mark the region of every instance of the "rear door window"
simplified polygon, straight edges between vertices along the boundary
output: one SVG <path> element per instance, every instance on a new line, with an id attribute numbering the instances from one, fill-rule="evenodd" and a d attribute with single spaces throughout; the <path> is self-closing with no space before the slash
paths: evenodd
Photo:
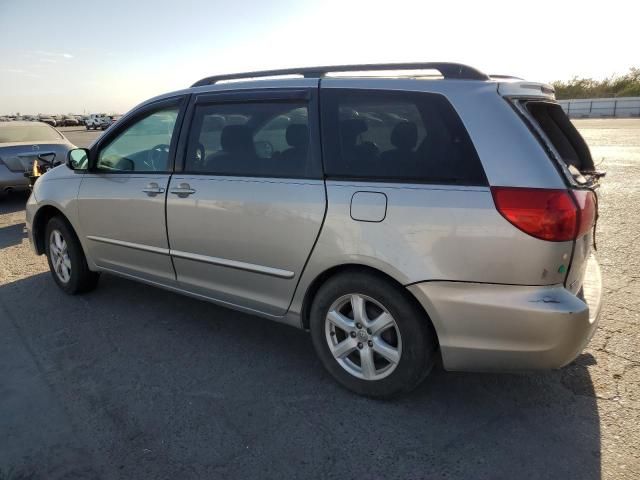
<path id="1" fill-rule="evenodd" d="M 425 93 L 325 88 L 321 93 L 322 109 L 323 153 L 327 177 L 444 184 L 486 185 L 487 181 L 476 151 L 459 117 L 447 100 L 442 95 Z"/>
<path id="2" fill-rule="evenodd" d="M 275 102 L 258 102 L 207 104 L 196 107 L 191 128 L 185 165 L 185 173 L 199 173 L 215 175 L 297 178 L 317 178 L 321 175 L 314 161 L 310 146 L 310 135 L 307 103 L 285 101 Z"/>

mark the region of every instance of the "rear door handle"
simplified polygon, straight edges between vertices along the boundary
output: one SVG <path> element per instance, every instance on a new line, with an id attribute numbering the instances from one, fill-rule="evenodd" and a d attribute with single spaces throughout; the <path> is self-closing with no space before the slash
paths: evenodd
<path id="1" fill-rule="evenodd" d="M 169 193 L 175 194 L 182 198 L 185 198 L 190 195 L 196 192 L 196 190 L 192 189 L 188 183 L 181 183 L 176 187 L 171 189 Z"/>
<path id="2" fill-rule="evenodd" d="M 165 189 L 161 187 L 156 183 L 154 182 L 150 182 L 142 191 L 146 193 L 147 195 L 152 197 L 165 192 Z"/>

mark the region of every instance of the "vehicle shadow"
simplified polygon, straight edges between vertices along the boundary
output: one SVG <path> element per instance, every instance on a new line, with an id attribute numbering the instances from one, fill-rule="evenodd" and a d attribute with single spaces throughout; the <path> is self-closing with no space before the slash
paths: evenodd
<path id="1" fill-rule="evenodd" d="M 0 249 L 10 246 L 18 245 L 22 243 L 23 239 L 27 238 L 27 234 L 25 230 L 25 223 L 20 223 L 1 227 L 0 228 Z"/>
<path id="2" fill-rule="evenodd" d="M 600 434 L 598 409 L 588 367 L 595 360 L 587 354 L 563 370 L 528 374 L 469 374 L 445 372 L 438 367 L 414 393 L 394 401 L 377 401 L 356 396 L 336 385 L 316 358 L 307 332 L 104 274 L 96 291 L 71 298 L 58 290 L 48 274 L 40 274 L 0 287 L 0 318 L 4 312 L 26 345 L 58 402 L 67 412 L 57 420 L 50 412 L 41 425 L 36 417 L 10 410 L 33 407 L 34 400 L 0 402 L 0 410 L 15 418 L 26 418 L 21 429 L 14 428 L 11 448 L 0 454 L 0 465 L 44 476 L 61 465 L 72 469 L 79 450 L 52 433 L 62 429 L 46 427 L 47 422 L 71 422 L 76 441 L 90 452 L 91 465 L 100 476 L 111 478 L 199 477 L 248 478 L 459 478 L 466 479 L 563 478 L 600 479 Z M 26 380 L 4 373 L 0 384 L 25 396 L 32 394 L 13 385 Z M 33 302 L 19 302 L 32 291 L 38 293 Z M 0 366 L 6 362 L 0 349 Z"/>
<path id="3" fill-rule="evenodd" d="M 9 194 L 0 194 L 0 215 L 5 214 L 9 214 L 17 212 L 25 209 L 25 205 L 27 201 L 29 196 L 29 191 L 23 192 L 13 192 Z"/>

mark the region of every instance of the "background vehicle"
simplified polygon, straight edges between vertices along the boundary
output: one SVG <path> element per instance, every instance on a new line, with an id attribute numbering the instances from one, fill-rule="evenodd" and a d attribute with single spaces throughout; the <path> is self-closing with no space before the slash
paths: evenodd
<path id="1" fill-rule="evenodd" d="M 73 126 L 77 126 L 81 124 L 79 122 L 75 117 L 71 116 L 64 116 L 61 121 L 60 121 L 58 126 L 66 126 L 64 127 Z"/>
<path id="2" fill-rule="evenodd" d="M 90 147 L 69 152 L 68 168 L 53 169 L 37 182 L 27 206 L 27 226 L 37 253 L 46 253 L 55 283 L 70 294 L 95 288 L 100 271 L 110 272 L 310 330 L 317 353 L 328 371 L 344 386 L 363 395 L 386 397 L 412 389 L 430 372 L 439 351 L 446 370 L 508 370 L 561 367 L 574 359 L 593 335 L 599 314 L 601 290 L 599 269 L 591 250 L 597 206 L 594 190 L 599 179 L 587 146 L 555 100 L 552 87 L 513 79 L 495 79 L 461 64 L 431 63 L 322 67 L 206 77 L 187 89 L 152 99 L 129 113 Z M 331 72 L 394 71 L 423 69 L 424 75 L 373 77 L 330 77 Z M 304 78 L 257 79 L 294 74 Z"/>
<path id="3" fill-rule="evenodd" d="M 121 115 L 109 115 L 111 116 L 106 116 L 101 124 L 101 128 L 102 130 L 106 130 L 108 128 L 118 120 L 121 118 Z"/>
<path id="4" fill-rule="evenodd" d="M 86 119 L 85 124 L 87 130 L 93 129 L 95 130 L 99 129 L 107 116 L 103 113 L 99 114 L 92 114 Z"/>
<path id="5" fill-rule="evenodd" d="M 38 119 L 39 122 L 45 123 L 53 127 L 56 127 L 57 125 L 57 121 L 51 116 L 39 116 Z"/>
<path id="6" fill-rule="evenodd" d="M 0 123 L 0 193 L 26 189 L 29 185 L 29 180 L 24 174 L 33 170 L 33 165 L 37 160 L 39 155 L 54 153 L 58 160 L 66 158 L 67 152 L 75 147 L 58 131 L 45 123 L 37 122 L 15 122 Z"/>

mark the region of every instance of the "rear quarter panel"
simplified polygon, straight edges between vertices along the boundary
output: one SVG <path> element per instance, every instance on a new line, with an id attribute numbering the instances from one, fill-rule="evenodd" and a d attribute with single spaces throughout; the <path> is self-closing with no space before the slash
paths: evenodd
<path id="1" fill-rule="evenodd" d="M 527 235 L 514 227 L 497 212 L 489 188 L 428 185 L 327 181 L 328 209 L 324 225 L 304 273 L 292 307 L 293 312 L 300 311 L 303 295 L 311 282 L 321 273 L 337 265 L 349 264 L 364 265 L 375 268 L 389 275 L 404 285 L 426 281 L 440 280 L 502 284 L 547 285 L 562 284 L 565 274 L 561 264 L 568 268 L 573 242 L 546 242 Z M 351 198 L 358 191 L 381 192 L 388 197 L 386 216 L 382 222 L 355 221 L 350 214 Z"/>

